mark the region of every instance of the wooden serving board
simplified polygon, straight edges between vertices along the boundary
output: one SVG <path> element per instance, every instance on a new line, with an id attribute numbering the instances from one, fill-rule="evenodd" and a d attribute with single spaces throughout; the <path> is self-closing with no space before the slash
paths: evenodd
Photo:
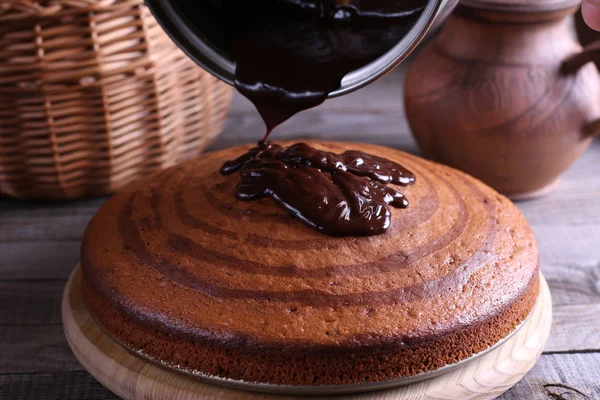
<path id="1" fill-rule="evenodd" d="M 211 385 L 194 378 L 166 370 L 132 355 L 103 332 L 91 317 L 82 301 L 80 267 L 76 267 L 67 284 L 62 299 L 62 315 L 65 334 L 72 351 L 84 367 L 104 386 L 125 399 L 184 400 L 234 400 L 313 399 L 318 397 L 282 396 L 248 392 Z M 329 399 L 372 400 L 485 400 L 497 397 L 515 384 L 533 367 L 549 337 L 552 317 L 552 304 L 548 286 L 542 275 L 540 295 L 534 311 L 519 331 L 502 345 L 487 354 L 441 376 L 408 386 L 376 392 L 338 396 L 328 396 Z"/>

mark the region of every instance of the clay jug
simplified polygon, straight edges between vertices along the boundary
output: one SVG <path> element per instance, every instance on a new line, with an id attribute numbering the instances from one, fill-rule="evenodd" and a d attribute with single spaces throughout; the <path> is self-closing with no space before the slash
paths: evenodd
<path id="1" fill-rule="evenodd" d="M 521 1 L 465 0 L 448 20 L 438 35 L 424 47 L 408 71 L 405 90 L 406 115 L 415 138 L 425 154 L 438 161 L 460 169 L 479 178 L 513 199 L 529 198 L 547 193 L 562 172 L 570 166 L 589 145 L 593 134 L 600 131 L 600 77 L 593 61 L 600 52 L 600 44 L 594 43 L 583 49 L 575 37 L 571 15 L 577 10 L 577 1 L 537 1 L 532 5 Z"/>

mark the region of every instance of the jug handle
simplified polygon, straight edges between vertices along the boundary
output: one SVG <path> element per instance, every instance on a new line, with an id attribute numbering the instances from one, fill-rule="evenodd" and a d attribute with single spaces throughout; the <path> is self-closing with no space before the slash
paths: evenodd
<path id="1" fill-rule="evenodd" d="M 591 43 L 584 47 L 579 53 L 575 54 L 564 60 L 561 66 L 561 72 L 565 74 L 574 74 L 582 67 L 588 63 L 593 61 L 596 62 L 600 62 L 600 40 Z M 583 134 L 587 137 L 600 133 L 600 118 L 585 124 L 583 130 Z"/>

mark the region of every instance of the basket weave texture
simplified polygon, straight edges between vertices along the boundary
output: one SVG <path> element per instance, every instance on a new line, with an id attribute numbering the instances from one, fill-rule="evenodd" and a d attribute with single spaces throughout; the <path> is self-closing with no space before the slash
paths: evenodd
<path id="1" fill-rule="evenodd" d="M 233 90 L 198 67 L 175 46 L 162 30 L 141 0 L 0 0 L 0 194 L 23 198 L 70 198 L 114 192 L 132 179 L 196 156 L 213 141 L 221 131 Z"/>

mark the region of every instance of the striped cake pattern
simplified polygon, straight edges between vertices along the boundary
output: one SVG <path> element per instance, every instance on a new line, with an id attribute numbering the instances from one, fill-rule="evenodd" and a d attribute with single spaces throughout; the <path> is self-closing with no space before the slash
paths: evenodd
<path id="1" fill-rule="evenodd" d="M 392 226 L 385 234 L 371 237 L 334 238 L 315 232 L 283 212 L 268 198 L 252 202 L 238 201 L 234 195 L 239 176 L 220 176 L 219 165 L 241 153 L 248 147 L 226 149 L 162 172 L 119 193 L 104 205 L 87 229 L 82 252 L 86 300 L 95 318 L 113 337 L 156 360 L 227 378 L 305 385 L 318 374 L 316 384 L 388 379 L 433 368 L 464 358 L 504 336 L 525 317 L 533 305 L 537 288 L 538 250 L 530 227 L 512 203 L 475 179 L 457 171 L 399 151 L 370 145 L 318 142 L 310 145 L 339 153 L 352 147 L 396 161 L 415 172 L 417 184 L 402 189 L 410 202 L 408 209 L 392 211 Z M 445 353 L 452 344 L 455 352 L 442 360 L 434 350 L 427 357 L 436 359 L 426 366 L 424 349 L 438 342 Z M 411 365 L 383 367 L 392 360 L 388 353 L 405 354 Z M 335 359 L 351 355 L 362 363 L 337 368 Z M 363 371 L 370 354 L 377 368 L 378 373 Z M 477 346 L 464 339 L 465 349 L 460 348 L 455 339 L 470 334 Z M 260 360 L 269 352 L 273 374 Z M 278 361 L 272 355 L 282 351 L 287 354 Z M 340 371 L 330 376 L 326 364 Z"/>

